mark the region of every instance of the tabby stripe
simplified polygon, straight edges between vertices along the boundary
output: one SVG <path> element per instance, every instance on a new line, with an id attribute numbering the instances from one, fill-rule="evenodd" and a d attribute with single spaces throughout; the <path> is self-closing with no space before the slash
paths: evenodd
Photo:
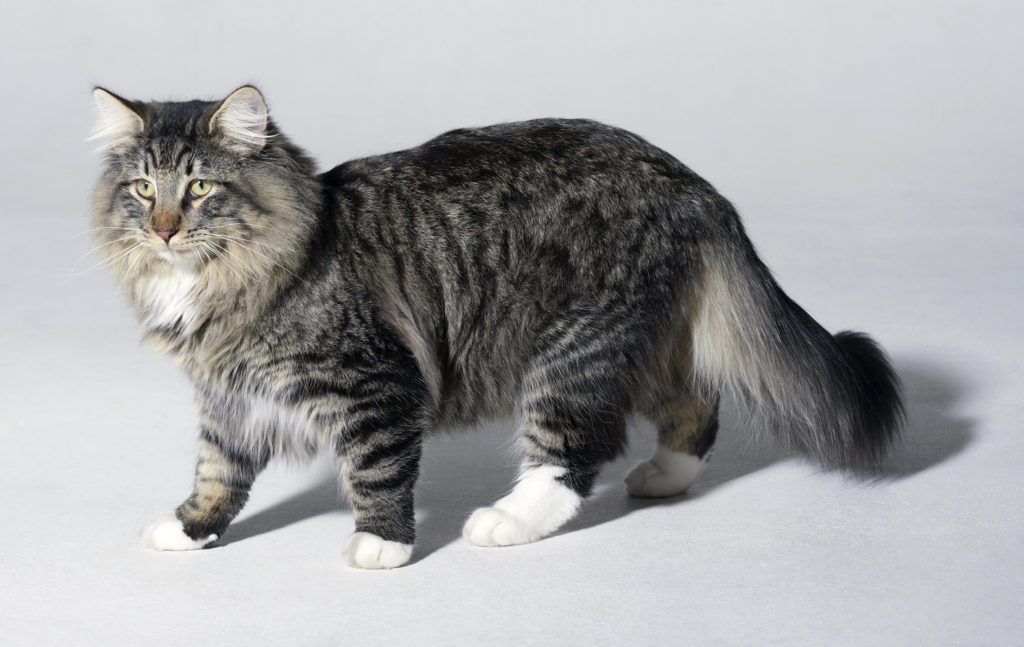
<path id="1" fill-rule="evenodd" d="M 385 459 L 397 456 L 404 456 L 410 449 L 417 448 L 421 443 L 421 437 L 417 434 L 408 434 L 399 438 L 397 442 L 377 445 L 365 453 L 353 458 L 353 463 L 356 469 L 361 470 L 370 469 Z"/>
<path id="2" fill-rule="evenodd" d="M 214 483 L 221 484 L 233 490 L 243 490 L 248 491 L 252 484 L 252 479 L 232 477 L 229 476 L 220 478 L 208 477 L 198 477 L 196 480 L 197 483 Z"/>
<path id="3" fill-rule="evenodd" d="M 542 437 L 532 431 L 528 431 L 523 434 L 523 439 L 529 442 L 536 448 L 546 453 L 559 460 L 566 458 L 567 454 L 563 448 L 554 446 Z"/>
<path id="4" fill-rule="evenodd" d="M 259 462 L 246 454 L 238 451 L 230 447 L 218 436 L 204 426 L 200 431 L 200 435 L 201 439 L 211 444 L 217 448 L 223 456 L 236 465 L 251 467 Z"/>
<path id="5" fill-rule="evenodd" d="M 375 433 L 387 430 L 396 427 L 408 418 L 408 410 L 396 409 L 387 409 L 374 412 L 367 412 L 359 419 L 349 421 L 345 428 L 343 438 L 348 443 L 353 443 L 363 441 Z"/>
<path id="6" fill-rule="evenodd" d="M 181 163 L 185 156 L 191 153 L 192 149 L 190 147 L 184 146 L 176 153 L 172 168 L 177 169 L 181 166 Z"/>
<path id="7" fill-rule="evenodd" d="M 374 499 L 378 498 L 382 491 L 388 491 L 406 488 L 417 476 L 416 471 L 408 466 L 396 467 L 396 472 L 388 476 L 374 478 L 361 475 L 349 475 L 349 487 L 359 495 Z"/>

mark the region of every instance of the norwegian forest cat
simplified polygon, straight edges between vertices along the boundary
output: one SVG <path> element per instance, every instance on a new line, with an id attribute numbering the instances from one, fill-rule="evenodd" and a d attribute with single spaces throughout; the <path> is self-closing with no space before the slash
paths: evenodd
<path id="1" fill-rule="evenodd" d="M 319 174 L 310 158 L 277 130 L 259 90 L 246 85 L 221 101 L 148 103 L 126 100 L 98 87 L 93 94 L 101 116 L 94 136 L 108 141 L 105 165 L 93 195 L 94 229 L 114 275 L 139 317 L 147 339 L 172 358 L 193 380 L 200 413 L 200 444 L 193 492 L 175 512 L 143 529 L 143 543 L 159 550 L 199 549 L 221 536 L 243 506 L 255 477 L 273 456 L 333 452 L 352 506 L 356 530 L 343 549 L 346 563 L 361 568 L 393 568 L 408 562 L 414 545 L 414 491 L 423 440 L 436 425 L 465 424 L 517 412 L 521 418 L 522 469 L 509 495 L 469 516 L 463 535 L 476 546 L 502 546 L 535 541 L 557 530 L 577 513 L 601 466 L 624 451 L 627 413 L 642 413 L 658 428 L 658 450 L 626 477 L 628 491 L 638 497 L 667 497 L 686 491 L 704 467 L 716 437 L 718 394 L 727 389 L 786 445 L 827 465 L 866 465 L 879 461 L 898 431 L 901 409 L 898 382 L 883 352 L 865 335 L 847 332 L 832 336 L 783 293 L 757 256 L 732 205 L 682 163 L 634 134 L 590 121 L 547 119 L 452 131 L 411 150 L 351 161 Z"/>

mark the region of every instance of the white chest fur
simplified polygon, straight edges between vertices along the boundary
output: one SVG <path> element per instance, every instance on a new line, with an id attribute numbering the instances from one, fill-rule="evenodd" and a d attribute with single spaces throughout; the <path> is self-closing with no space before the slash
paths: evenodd
<path id="1" fill-rule="evenodd" d="M 142 307 L 145 323 L 151 327 L 173 326 L 180 321 L 184 328 L 188 329 L 197 316 L 198 310 L 196 306 L 197 276 L 194 272 L 181 270 L 153 276 L 139 283 L 136 289 L 136 298 Z"/>

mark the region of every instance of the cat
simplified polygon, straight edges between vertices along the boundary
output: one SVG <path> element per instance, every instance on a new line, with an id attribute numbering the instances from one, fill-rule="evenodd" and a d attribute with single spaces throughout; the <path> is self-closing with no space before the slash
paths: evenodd
<path id="1" fill-rule="evenodd" d="M 258 88 L 244 85 L 221 101 L 138 102 L 95 88 L 99 119 L 93 136 L 106 141 L 105 165 L 93 193 L 93 231 L 148 340 L 174 360 L 194 382 L 201 429 L 193 491 L 173 514 L 158 518 L 142 531 L 143 544 L 157 550 L 197 550 L 220 538 L 246 502 L 252 482 L 272 457 L 335 454 L 356 524 L 342 555 L 355 568 L 395 568 L 410 560 L 415 536 L 413 494 L 424 439 L 435 426 L 467 425 L 516 413 L 521 420 L 522 470 L 508 495 L 469 516 L 463 535 L 478 547 L 531 543 L 559 529 L 576 514 L 602 466 L 625 450 L 627 414 L 645 415 L 657 430 L 657 452 L 626 476 L 627 492 L 636 497 L 669 497 L 686 491 L 705 467 L 718 431 L 718 394 L 728 391 L 786 446 L 830 466 L 877 465 L 898 435 L 903 415 L 899 382 L 884 353 L 868 336 L 847 331 L 832 336 L 783 293 L 757 255 L 732 205 L 677 159 L 629 132 L 588 120 L 545 119 L 450 131 L 414 149 L 347 162 L 319 175 L 311 158 L 279 131 Z"/>

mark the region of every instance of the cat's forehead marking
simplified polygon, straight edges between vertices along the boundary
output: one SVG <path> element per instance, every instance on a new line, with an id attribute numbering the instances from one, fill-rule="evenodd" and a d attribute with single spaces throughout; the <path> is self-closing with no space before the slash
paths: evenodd
<path id="1" fill-rule="evenodd" d="M 142 151 L 141 164 L 145 173 L 152 174 L 158 171 L 188 174 L 194 173 L 198 166 L 196 154 L 200 139 L 204 114 L 214 105 L 209 102 L 191 101 L 153 104 L 154 119 L 147 129 L 145 146 Z"/>
<path id="2" fill-rule="evenodd" d="M 145 148 L 143 159 L 144 171 L 149 174 L 159 171 L 191 174 L 198 166 L 195 147 L 189 141 L 167 137 L 152 139 Z"/>

